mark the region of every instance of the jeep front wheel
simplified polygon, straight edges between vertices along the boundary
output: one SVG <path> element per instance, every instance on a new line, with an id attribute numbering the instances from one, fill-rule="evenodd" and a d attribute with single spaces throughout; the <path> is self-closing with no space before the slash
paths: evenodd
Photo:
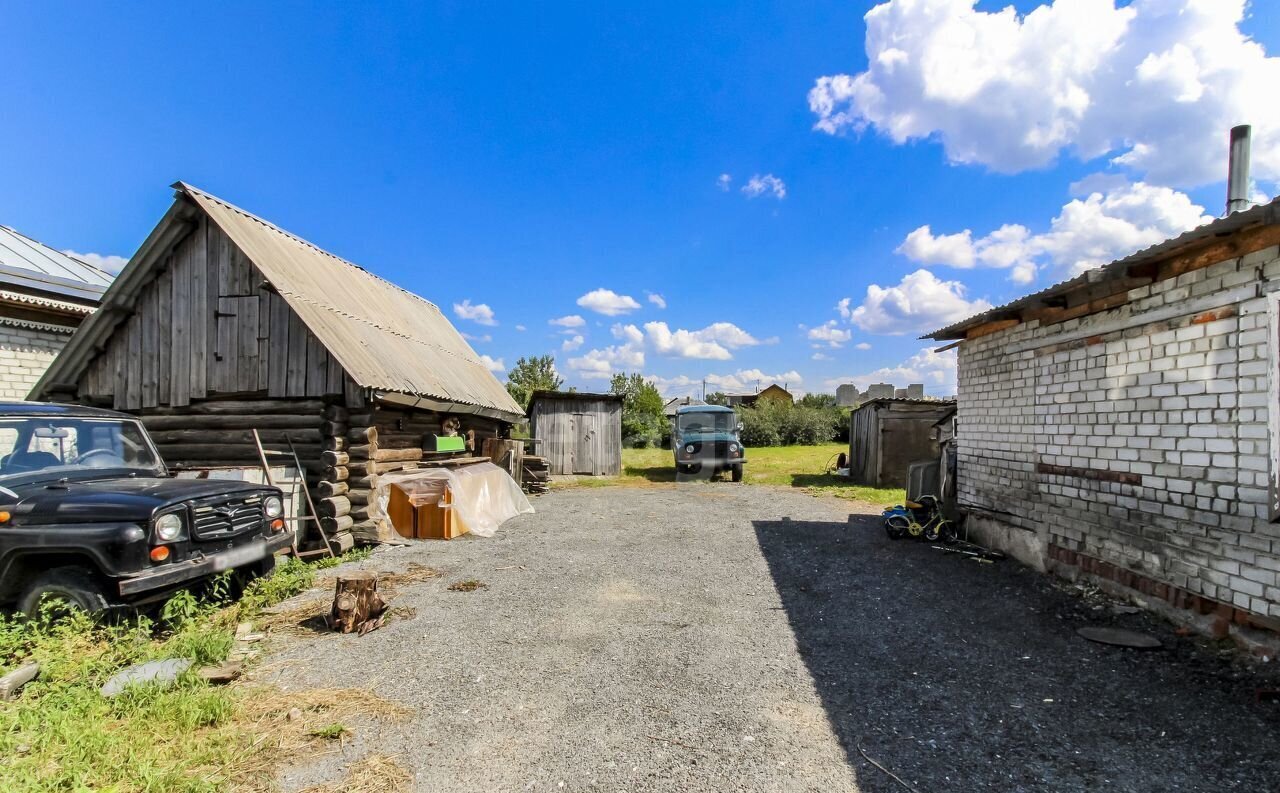
<path id="1" fill-rule="evenodd" d="M 77 612 L 84 612 L 95 616 L 107 610 L 110 606 L 103 588 L 86 569 L 75 567 L 64 567 L 51 570 L 38 576 L 25 588 L 18 602 L 18 609 L 29 618 L 34 619 L 44 614 L 54 619 L 65 617 Z"/>

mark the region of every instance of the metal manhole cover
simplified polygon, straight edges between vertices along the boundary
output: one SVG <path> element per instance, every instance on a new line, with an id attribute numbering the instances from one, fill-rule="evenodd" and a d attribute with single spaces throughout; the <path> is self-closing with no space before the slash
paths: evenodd
<path id="1" fill-rule="evenodd" d="M 1151 635 L 1125 629 L 1094 626 L 1090 626 L 1076 630 L 1080 636 L 1094 642 L 1117 646 L 1141 649 L 1154 649 L 1164 646 L 1158 639 Z"/>

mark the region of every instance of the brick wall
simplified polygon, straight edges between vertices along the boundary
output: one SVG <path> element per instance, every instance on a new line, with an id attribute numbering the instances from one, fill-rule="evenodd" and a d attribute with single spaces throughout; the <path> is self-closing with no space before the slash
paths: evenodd
<path id="1" fill-rule="evenodd" d="M 70 338 L 72 333 L 0 324 L 0 399 L 25 399 L 36 382 Z"/>
<path id="2" fill-rule="evenodd" d="M 1268 304 L 1260 282 L 1280 279 L 1280 250 L 1274 247 L 1129 292 L 1131 302 L 1121 308 L 1042 328 L 1034 321 L 964 343 L 959 350 L 958 496 L 979 535 L 1040 566 L 1080 555 L 1258 615 L 1280 617 L 1280 524 L 1270 523 L 1269 489 L 1268 373 L 1277 367 L 1277 352 L 1268 348 Z"/>

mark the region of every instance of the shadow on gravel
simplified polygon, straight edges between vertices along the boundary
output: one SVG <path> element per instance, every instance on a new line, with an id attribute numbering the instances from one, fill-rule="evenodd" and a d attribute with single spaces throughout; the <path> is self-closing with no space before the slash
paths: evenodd
<path id="1" fill-rule="evenodd" d="M 858 747 L 919 790 L 1152 791 L 1271 790 L 1280 774 L 1280 705 L 1253 702 L 1257 669 L 1237 665 L 1196 640 L 1175 637 L 1170 626 L 1142 614 L 1122 615 L 1011 561 L 983 565 L 912 541 L 889 541 L 873 516 L 851 516 L 849 522 L 754 521 L 755 530 L 798 647 L 829 718 L 864 791 L 902 791 L 901 786 L 865 760 Z M 1156 634 L 1168 649 L 1144 652 L 1093 645 L 1074 634 L 1085 624 L 1118 625 Z"/>

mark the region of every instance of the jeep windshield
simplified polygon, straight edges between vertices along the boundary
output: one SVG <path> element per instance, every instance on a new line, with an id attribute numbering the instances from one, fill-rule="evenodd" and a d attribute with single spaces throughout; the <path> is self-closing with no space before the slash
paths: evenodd
<path id="1" fill-rule="evenodd" d="M 728 412 L 707 412 L 705 413 L 685 413 L 680 415 L 678 419 L 678 427 L 682 433 L 726 433 L 733 432 L 738 428 L 735 414 Z"/>
<path id="2" fill-rule="evenodd" d="M 144 473 L 148 475 L 165 475 L 165 468 L 145 431 L 137 421 L 113 419 L 62 417 L 22 417 L 0 416 L 0 485 L 27 479 L 100 477 L 112 474 Z"/>

